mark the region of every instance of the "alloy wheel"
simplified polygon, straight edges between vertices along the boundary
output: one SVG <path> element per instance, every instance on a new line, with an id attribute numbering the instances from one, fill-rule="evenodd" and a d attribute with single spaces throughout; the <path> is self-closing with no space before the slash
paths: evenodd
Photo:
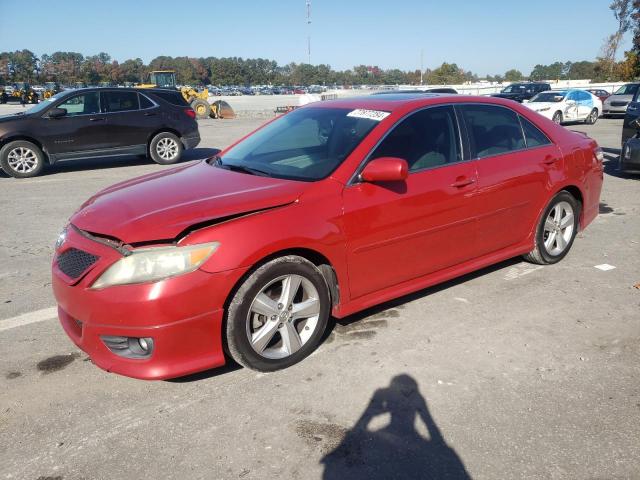
<path id="1" fill-rule="evenodd" d="M 156 146 L 156 151 L 159 156 L 164 160 L 173 160 L 178 154 L 179 148 L 177 143 L 174 139 L 170 138 L 161 138 L 158 142 Z"/>
<path id="2" fill-rule="evenodd" d="M 574 212 L 572 207 L 567 201 L 563 201 L 556 204 L 550 211 L 545 221 L 543 235 L 544 244 L 545 248 L 550 255 L 556 256 L 562 254 L 569 244 L 572 237 L 575 223 L 574 218 Z"/>
<path id="3" fill-rule="evenodd" d="M 31 173 L 37 168 L 39 160 L 35 152 L 29 148 L 25 147 L 16 147 L 9 152 L 7 158 L 7 162 L 10 168 L 15 171 L 22 174 Z"/>
<path id="4" fill-rule="evenodd" d="M 317 290 L 311 281 L 300 275 L 291 274 L 277 278 L 266 285 L 254 298 L 249 309 L 246 322 L 246 332 L 252 348 L 261 356 L 271 359 L 280 359 L 288 357 L 298 351 L 314 334 L 318 325 L 320 313 L 320 298 Z"/>

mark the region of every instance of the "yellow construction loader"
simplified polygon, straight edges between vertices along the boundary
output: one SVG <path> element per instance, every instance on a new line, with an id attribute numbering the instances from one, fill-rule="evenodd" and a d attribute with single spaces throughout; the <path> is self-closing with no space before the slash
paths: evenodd
<path id="1" fill-rule="evenodd" d="M 208 101 L 209 94 L 206 88 L 200 91 L 190 87 L 183 86 L 178 89 L 176 82 L 176 76 L 175 71 L 169 70 L 156 70 L 149 73 L 149 82 L 137 85 L 137 88 L 157 88 L 176 89 L 180 91 L 183 97 L 195 112 L 198 118 L 235 118 L 235 113 L 228 104 L 229 103 L 219 100 L 210 105 Z"/>

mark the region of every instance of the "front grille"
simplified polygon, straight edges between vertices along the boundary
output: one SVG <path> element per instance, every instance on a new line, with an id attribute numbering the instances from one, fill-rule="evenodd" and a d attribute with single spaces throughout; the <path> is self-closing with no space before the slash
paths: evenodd
<path id="1" fill-rule="evenodd" d="M 64 274 L 73 279 L 77 278 L 97 261 L 99 257 L 75 248 L 72 248 L 59 255 L 57 261 L 58 267 Z"/>
<path id="2" fill-rule="evenodd" d="M 627 105 L 628 103 L 629 102 L 612 101 L 611 104 L 611 106 L 616 107 L 623 107 Z"/>

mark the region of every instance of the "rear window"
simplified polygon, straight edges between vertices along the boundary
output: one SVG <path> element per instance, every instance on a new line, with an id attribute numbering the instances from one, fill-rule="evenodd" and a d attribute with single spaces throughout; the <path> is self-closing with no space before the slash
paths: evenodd
<path id="1" fill-rule="evenodd" d="M 166 92 L 154 91 L 153 94 L 171 104 L 177 106 L 188 106 L 188 104 L 183 98 L 181 93 L 177 92 L 167 91 Z"/>
<path id="2" fill-rule="evenodd" d="M 521 126 L 516 113 L 508 108 L 492 105 L 462 105 L 461 109 L 470 137 L 473 157 L 482 158 L 507 153 L 525 148 L 525 142 Z"/>
<path id="3" fill-rule="evenodd" d="M 111 92 L 103 92 L 103 106 L 105 112 L 116 112 L 138 110 L 139 108 L 138 92 L 121 91 L 123 92 L 109 91 Z"/>

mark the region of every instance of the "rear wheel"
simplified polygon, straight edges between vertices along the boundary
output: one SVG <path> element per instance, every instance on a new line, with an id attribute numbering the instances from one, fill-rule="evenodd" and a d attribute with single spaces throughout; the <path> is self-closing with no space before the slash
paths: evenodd
<path id="1" fill-rule="evenodd" d="M 248 368 L 260 371 L 273 371 L 291 366 L 309 355 L 318 345 L 326 328 L 331 306 L 330 297 L 325 279 L 316 266 L 302 257 L 294 256 L 285 256 L 273 260 L 263 265 L 250 275 L 234 295 L 227 312 L 226 343 L 229 353 L 235 361 Z"/>
<path id="2" fill-rule="evenodd" d="M 525 260 L 539 264 L 552 264 L 560 261 L 570 250 L 579 227 L 579 220 L 581 205 L 568 191 L 561 191 L 551 200 L 540 219 L 536 230 L 534 250 L 524 256 Z"/>
<path id="3" fill-rule="evenodd" d="M 555 112 L 552 118 L 552 121 L 557 124 L 561 124 L 563 120 L 563 116 L 561 112 L 560 111 L 556 111 L 558 112 Z"/>
<path id="4" fill-rule="evenodd" d="M 154 137 L 150 143 L 149 148 L 149 152 L 152 159 L 157 163 L 166 165 L 175 163 L 179 161 L 183 151 L 183 147 L 182 143 L 178 137 L 172 133 L 168 132 L 161 132 Z"/>
<path id="5" fill-rule="evenodd" d="M 38 146 L 28 141 L 13 141 L 4 146 L 0 151 L 0 167 L 8 174 L 16 178 L 27 178 L 39 175 L 44 167 L 44 155 Z"/>
<path id="6" fill-rule="evenodd" d="M 211 110 L 209 103 L 201 99 L 196 99 L 191 102 L 191 106 L 195 113 L 198 118 L 208 118 Z"/>
<path id="7" fill-rule="evenodd" d="M 593 108 L 589 115 L 588 116 L 585 120 L 585 123 L 591 125 L 595 124 L 597 122 L 599 113 L 597 108 Z"/>

